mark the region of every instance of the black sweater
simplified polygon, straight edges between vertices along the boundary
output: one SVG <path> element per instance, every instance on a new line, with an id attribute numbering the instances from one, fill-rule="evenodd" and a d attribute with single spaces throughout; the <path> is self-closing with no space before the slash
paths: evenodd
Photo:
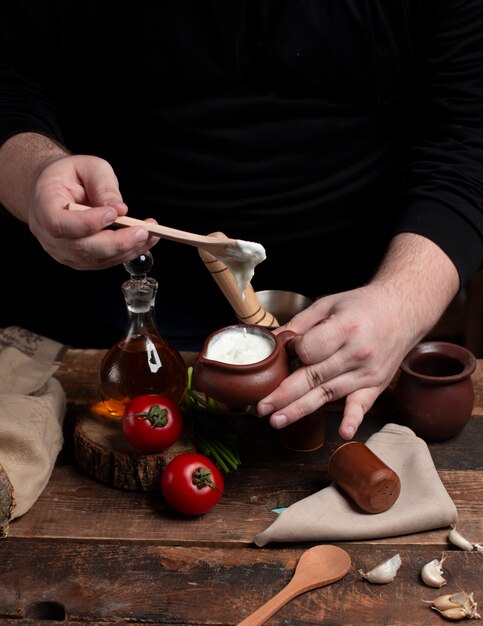
<path id="1" fill-rule="evenodd" d="M 313 296 L 355 287 L 371 277 L 393 233 L 415 232 L 434 240 L 454 260 L 463 286 L 483 262 L 483 6 L 482 0 L 174 0 L 165 2 L 93 0 L 74 2 L 17 0 L 2 12 L 2 53 L 0 59 L 0 142 L 22 131 L 36 131 L 53 137 L 73 152 L 103 156 L 113 165 L 132 216 L 157 218 L 160 223 L 205 234 L 219 229 L 235 238 L 259 241 L 267 249 L 267 260 L 258 267 L 253 282 L 255 289 L 289 289 Z M 224 322 L 234 321 L 222 296 L 193 249 L 163 241 L 155 247 L 155 276 L 160 281 L 161 330 L 167 333 L 175 320 L 186 330 L 201 321 L 200 335 Z M 59 267 L 39 249 L 32 267 L 71 285 L 78 281 L 99 298 L 85 342 L 95 343 L 93 325 L 111 300 L 106 326 L 113 325 L 124 269 L 82 273 Z M 29 245 L 26 229 L 4 220 L 4 247 Z M 55 299 L 57 291 L 50 278 L 43 286 Z M 69 337 L 46 328 L 64 341 Z M 107 346 L 112 338 L 101 332 Z"/>

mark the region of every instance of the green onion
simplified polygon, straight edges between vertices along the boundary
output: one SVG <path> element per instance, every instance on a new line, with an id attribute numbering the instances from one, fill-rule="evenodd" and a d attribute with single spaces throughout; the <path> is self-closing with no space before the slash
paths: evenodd
<path id="1" fill-rule="evenodd" d="M 240 412 L 231 413 L 222 405 L 212 398 L 201 394 L 193 389 L 192 384 L 193 368 L 188 366 L 188 380 L 187 391 L 181 405 L 182 412 L 191 420 L 191 438 L 198 451 L 212 458 L 222 472 L 228 473 L 239 468 L 241 460 L 237 445 L 239 433 L 226 419 L 231 415 L 240 415 Z"/>

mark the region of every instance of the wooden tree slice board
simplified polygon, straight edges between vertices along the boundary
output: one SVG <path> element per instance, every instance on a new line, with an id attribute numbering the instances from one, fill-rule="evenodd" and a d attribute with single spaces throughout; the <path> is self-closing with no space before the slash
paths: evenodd
<path id="1" fill-rule="evenodd" d="M 74 450 L 77 463 L 89 476 L 97 481 L 118 489 L 141 492 L 158 490 L 160 478 L 165 467 L 175 456 L 185 452 L 194 452 L 195 448 L 187 433 L 183 432 L 179 440 L 168 449 L 156 454 L 143 454 L 138 452 L 125 440 L 121 427 L 121 423 L 108 420 L 89 412 L 87 408 L 85 413 L 78 416 L 74 431 Z"/>
<path id="2" fill-rule="evenodd" d="M 6 537 L 8 533 L 8 528 L 15 504 L 15 492 L 6 472 L 0 463 L 0 538 Z"/>

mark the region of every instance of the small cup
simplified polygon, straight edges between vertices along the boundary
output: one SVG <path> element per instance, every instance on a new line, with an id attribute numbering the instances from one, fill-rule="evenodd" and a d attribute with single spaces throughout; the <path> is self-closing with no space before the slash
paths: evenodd
<path id="1" fill-rule="evenodd" d="M 381 513 L 391 508 L 398 498 L 400 493 L 400 480 L 397 474 L 390 468 L 362 442 L 348 442 L 339 447 L 331 456 L 328 468 L 329 477 L 363 510 L 368 513 Z"/>
<path id="2" fill-rule="evenodd" d="M 326 420 L 323 406 L 314 412 L 283 428 L 278 431 L 282 444 L 288 449 L 297 452 L 311 452 L 317 450 L 323 446 L 325 440 Z"/>
<path id="3" fill-rule="evenodd" d="M 265 310 L 270 312 L 277 320 L 281 325 L 287 323 L 295 315 L 313 304 L 314 300 L 304 295 L 294 292 L 282 290 L 265 290 L 263 291 L 257 291 L 256 295 L 260 304 Z"/>

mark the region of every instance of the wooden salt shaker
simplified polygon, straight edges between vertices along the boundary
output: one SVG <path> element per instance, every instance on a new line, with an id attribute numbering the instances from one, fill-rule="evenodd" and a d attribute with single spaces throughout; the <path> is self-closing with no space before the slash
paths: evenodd
<path id="1" fill-rule="evenodd" d="M 349 442 L 339 447 L 332 455 L 329 462 L 328 470 L 330 478 L 363 510 L 368 513 L 378 513 L 386 511 L 396 502 L 400 492 L 400 480 L 397 474 L 390 468 L 362 442 Z"/>

